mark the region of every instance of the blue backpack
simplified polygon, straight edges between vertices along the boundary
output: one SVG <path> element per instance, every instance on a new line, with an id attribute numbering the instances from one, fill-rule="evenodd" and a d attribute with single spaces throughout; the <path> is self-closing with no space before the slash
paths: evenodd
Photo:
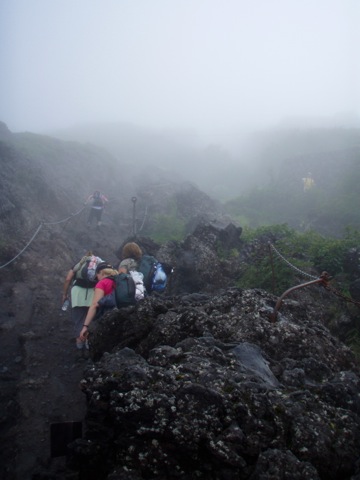
<path id="1" fill-rule="evenodd" d="M 147 293 L 151 294 L 152 291 L 163 292 L 167 286 L 169 274 L 172 272 L 172 268 L 165 265 L 160 262 L 154 257 L 150 255 L 143 255 L 141 259 L 139 264 L 138 269 L 143 275 L 143 280 Z"/>

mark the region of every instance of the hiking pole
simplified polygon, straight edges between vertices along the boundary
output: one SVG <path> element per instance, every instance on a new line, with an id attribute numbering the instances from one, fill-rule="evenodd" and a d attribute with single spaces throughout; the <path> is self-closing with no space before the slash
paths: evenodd
<path id="1" fill-rule="evenodd" d="M 131 200 L 133 203 L 133 236 L 136 237 L 136 203 L 137 199 L 134 195 L 131 199 Z"/>

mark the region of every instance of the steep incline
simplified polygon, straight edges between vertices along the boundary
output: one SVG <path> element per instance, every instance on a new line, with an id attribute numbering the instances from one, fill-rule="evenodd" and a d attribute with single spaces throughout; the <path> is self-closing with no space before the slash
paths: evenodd
<path id="1" fill-rule="evenodd" d="M 216 206 L 209 198 L 190 185 L 177 184 L 165 176 L 166 183 L 159 172 L 129 174 L 123 165 L 104 151 L 96 147 L 29 134 L 12 134 L 4 124 L 0 124 L 0 165 L 2 174 L 0 178 L 0 290 L 1 301 L 0 320 L 0 380 L 1 440 L 4 447 L 1 451 L 0 478 L 11 480 L 29 478 L 40 469 L 49 473 L 56 472 L 61 479 L 65 459 L 50 459 L 50 427 L 52 423 L 81 420 L 85 410 L 85 399 L 78 389 L 84 365 L 76 359 L 71 321 L 68 314 L 63 314 L 60 308 L 63 282 L 68 269 L 89 249 L 108 261 L 116 264 L 118 260 L 115 253 L 125 238 L 133 232 L 134 207 L 131 197 L 137 196 L 137 225 L 152 221 L 157 213 L 178 202 L 184 205 L 179 210 L 185 220 L 196 213 L 216 216 Z M 103 216 L 103 226 L 99 231 L 86 226 L 87 210 L 83 208 L 84 198 L 98 188 L 108 195 L 110 202 Z"/>

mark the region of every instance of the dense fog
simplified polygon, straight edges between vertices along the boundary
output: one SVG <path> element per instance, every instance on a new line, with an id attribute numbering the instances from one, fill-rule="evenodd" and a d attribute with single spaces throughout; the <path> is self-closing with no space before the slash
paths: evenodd
<path id="1" fill-rule="evenodd" d="M 32 0 L 1 1 L 0 16 L 2 80 L 1 99 L 2 120 L 8 124 L 10 129 L 38 131 L 86 122 L 121 121 L 160 128 L 180 127 L 220 137 L 243 128 L 276 124 L 295 117 L 339 121 L 351 120 L 359 111 L 359 65 L 358 58 L 360 5 L 356 0 L 319 0 L 315 2 L 291 0 L 254 1 L 234 0 L 201 0 L 197 1 L 139 0 L 76 0 Z"/>
<path id="2" fill-rule="evenodd" d="M 124 161 L 144 163 L 170 169 L 199 181 L 206 174 L 217 178 L 226 165 L 231 179 L 233 165 L 242 165 L 242 184 L 248 184 L 255 156 L 262 148 L 254 131 L 323 127 L 332 128 L 360 127 L 359 65 L 358 58 L 360 7 L 358 0 L 322 0 L 312 1 L 282 0 L 228 0 L 224 2 L 217 0 L 104 0 L 32 0 L 13 0 L 0 2 L 0 58 L 1 62 L 0 117 L 13 132 L 26 131 L 56 135 L 63 138 L 98 142 Z M 209 178 L 201 187 L 214 191 L 216 182 Z"/>

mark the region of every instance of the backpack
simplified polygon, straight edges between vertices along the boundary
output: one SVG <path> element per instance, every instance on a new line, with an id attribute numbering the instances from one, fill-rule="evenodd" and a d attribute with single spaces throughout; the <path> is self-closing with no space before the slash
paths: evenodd
<path id="1" fill-rule="evenodd" d="M 145 288 L 143 282 L 143 276 L 140 272 L 132 271 L 129 274 L 123 273 L 110 277 L 109 278 L 113 279 L 115 284 L 113 291 L 99 300 L 100 314 L 102 314 L 108 309 L 125 307 L 131 305 L 135 305 L 136 302 L 144 298 Z"/>
<path id="2" fill-rule="evenodd" d="M 143 275 L 144 280 L 143 280 L 147 293 L 151 294 L 152 291 L 163 292 L 166 287 L 168 279 L 168 275 L 172 272 L 172 268 L 160 262 L 154 257 L 150 255 L 143 255 L 140 261 L 138 269 Z"/>
<path id="3" fill-rule="evenodd" d="M 101 258 L 94 255 L 90 255 L 92 256 L 87 256 L 83 257 L 79 263 L 80 264 L 79 268 L 75 271 L 75 280 L 74 285 L 79 286 L 85 288 L 93 288 L 97 282 L 96 275 L 95 273 L 97 265 L 103 261 Z"/>
<path id="4" fill-rule="evenodd" d="M 145 286 L 143 280 L 143 275 L 140 271 L 131 270 L 129 273 L 131 276 L 135 284 L 135 300 L 138 301 L 144 298 L 145 294 Z"/>
<path id="5" fill-rule="evenodd" d="M 92 207 L 93 206 L 103 206 L 104 204 L 104 203 L 102 199 L 100 194 L 95 194 L 93 197 Z"/>
<path id="6" fill-rule="evenodd" d="M 130 305 L 134 305 L 136 302 L 136 287 L 135 282 L 131 274 L 121 273 L 113 277 L 115 284 L 114 292 L 115 298 L 115 303 L 118 308 L 124 307 Z"/>

